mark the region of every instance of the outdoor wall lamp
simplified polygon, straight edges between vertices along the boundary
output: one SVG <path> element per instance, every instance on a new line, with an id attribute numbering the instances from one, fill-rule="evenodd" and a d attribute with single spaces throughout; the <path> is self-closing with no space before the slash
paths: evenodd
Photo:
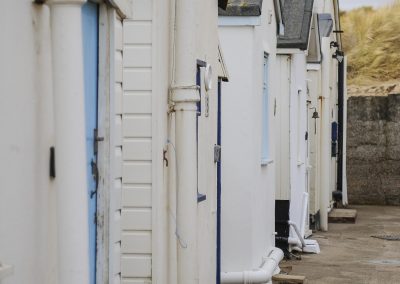
<path id="1" fill-rule="evenodd" d="M 313 115 L 312 118 L 314 119 L 318 119 L 319 117 L 320 119 L 319 114 L 316 109 L 316 107 L 314 107 L 310 109 L 314 109 Z"/>
<path id="2" fill-rule="evenodd" d="M 320 118 L 319 116 L 319 112 L 318 114 L 316 107 L 313 107 L 309 109 L 314 109 L 314 111 L 312 117 L 312 118 L 316 120 L 316 119 Z M 315 120 L 314 131 L 315 135 L 316 133 L 316 127 L 317 129 L 316 125 L 316 121 Z"/>
<path id="3" fill-rule="evenodd" d="M 333 48 L 338 48 L 339 46 L 339 44 L 337 42 L 333 41 L 331 42 L 330 43 L 330 47 Z"/>
<path id="4" fill-rule="evenodd" d="M 337 51 L 332 55 L 332 58 L 336 59 L 339 63 L 342 63 L 344 59 L 344 52 L 339 50 L 335 50 Z"/>

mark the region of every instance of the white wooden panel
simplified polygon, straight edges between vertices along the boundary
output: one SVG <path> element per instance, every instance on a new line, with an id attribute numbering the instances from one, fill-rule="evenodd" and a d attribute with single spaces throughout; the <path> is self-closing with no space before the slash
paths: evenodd
<path id="1" fill-rule="evenodd" d="M 115 49 L 121 51 L 123 50 L 123 30 L 121 21 L 115 21 L 114 39 L 115 43 Z"/>
<path id="2" fill-rule="evenodd" d="M 119 83 L 122 83 L 123 79 L 123 65 L 122 52 L 120 51 L 116 51 L 115 54 L 115 81 Z"/>
<path id="3" fill-rule="evenodd" d="M 151 46 L 129 46 L 124 49 L 124 67 L 151 67 L 152 59 L 152 53 Z"/>
<path id="4" fill-rule="evenodd" d="M 129 21 L 129 20 L 124 22 L 124 30 L 123 28 L 124 33 L 123 34 L 124 44 L 150 44 L 152 40 L 152 26 L 150 21 L 138 21 L 140 22 Z"/>
<path id="5" fill-rule="evenodd" d="M 116 83 L 115 86 L 115 114 L 120 115 L 122 114 L 123 110 L 123 95 L 122 86 L 120 83 Z"/>
<path id="6" fill-rule="evenodd" d="M 151 116 L 144 116 L 126 117 L 125 115 L 123 122 L 123 133 L 124 137 L 139 138 L 150 138 L 152 133 L 151 132 Z"/>
<path id="7" fill-rule="evenodd" d="M 115 134 L 115 138 L 114 142 L 115 146 L 122 146 L 122 115 L 116 115 L 115 118 L 115 129 L 114 127 Z"/>
<path id="8" fill-rule="evenodd" d="M 123 256 L 121 260 L 121 270 L 123 277 L 151 277 L 151 257 L 149 256 L 145 256 L 139 255 L 141 256 Z"/>
<path id="9" fill-rule="evenodd" d="M 151 98 L 151 94 L 143 92 L 139 92 L 141 93 L 129 94 L 130 95 L 125 94 L 123 97 L 123 109 L 124 113 L 150 114 L 152 111 Z"/>
<path id="10" fill-rule="evenodd" d="M 123 230 L 151 230 L 151 209 L 147 208 L 142 208 L 144 209 L 123 209 L 122 212 L 121 226 Z"/>
<path id="11" fill-rule="evenodd" d="M 151 20 L 152 18 L 152 0 L 133 0 L 134 9 L 133 10 L 133 17 L 131 17 L 135 20 Z"/>
<path id="12" fill-rule="evenodd" d="M 122 280 L 122 284 L 151 284 L 152 282 L 150 278 L 146 278 L 148 279 L 126 279 Z"/>
<path id="13" fill-rule="evenodd" d="M 127 253 L 150 254 L 152 250 L 152 241 L 151 232 L 137 232 L 133 233 L 129 232 L 130 233 L 123 233 L 122 236 L 122 242 L 121 240 L 122 248 L 122 252 Z"/>
<path id="14" fill-rule="evenodd" d="M 113 259 L 113 265 L 114 271 L 121 271 L 121 244 L 122 243 L 118 242 L 114 244 Z"/>
<path id="15" fill-rule="evenodd" d="M 114 204 L 113 203 L 113 208 L 116 210 L 120 210 L 122 206 L 122 180 L 120 179 L 116 179 L 114 182 L 114 188 L 111 193 L 112 195 L 111 199 Z"/>
<path id="16" fill-rule="evenodd" d="M 113 239 L 116 243 L 121 241 L 121 228 L 122 230 L 121 223 L 121 217 L 122 219 L 121 212 L 123 211 L 119 210 L 116 210 L 114 213 L 114 226 Z"/>
<path id="17" fill-rule="evenodd" d="M 113 280 L 113 284 L 121 284 L 121 277 L 119 273 L 115 275 Z"/>
<path id="18" fill-rule="evenodd" d="M 151 68 L 146 68 L 148 69 L 125 69 L 123 74 L 124 78 L 124 90 L 141 91 L 150 91 L 152 87 Z"/>
<path id="19" fill-rule="evenodd" d="M 152 206 L 151 201 L 151 187 L 127 187 L 127 186 L 123 188 L 122 193 L 122 206 L 125 207 L 150 207 Z"/>
<path id="20" fill-rule="evenodd" d="M 132 183 L 135 184 L 144 184 L 151 183 L 151 163 L 129 163 L 131 164 L 124 163 L 123 168 L 123 183 L 126 184 Z"/>
<path id="21" fill-rule="evenodd" d="M 121 178 L 122 176 L 122 148 L 118 146 L 116 147 L 115 148 L 115 163 L 114 172 L 116 179 L 117 177 Z"/>
<path id="22" fill-rule="evenodd" d="M 151 160 L 151 149 L 152 145 L 151 140 L 129 140 L 123 142 L 123 158 L 125 161 L 129 161 L 138 160 L 138 161 Z"/>

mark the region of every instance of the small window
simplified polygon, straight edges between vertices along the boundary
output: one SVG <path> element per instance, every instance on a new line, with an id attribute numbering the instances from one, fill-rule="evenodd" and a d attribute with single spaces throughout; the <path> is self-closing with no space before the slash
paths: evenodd
<path id="1" fill-rule="evenodd" d="M 261 161 L 262 165 L 266 165 L 270 162 L 269 151 L 269 86 L 268 63 L 268 54 L 264 53 L 263 72 L 263 82 L 262 105 L 262 154 Z"/>

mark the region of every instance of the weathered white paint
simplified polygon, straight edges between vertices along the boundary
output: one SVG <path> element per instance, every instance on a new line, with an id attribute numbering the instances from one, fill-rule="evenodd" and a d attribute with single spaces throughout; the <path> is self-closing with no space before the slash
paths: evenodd
<path id="1" fill-rule="evenodd" d="M 81 8 L 78 0 L 71 5 L 52 6 L 53 13 L 50 18 L 50 6 L 40 5 L 28 1 L 6 1 L 1 4 L 0 23 L 11 28 L 0 30 L 0 36 L 8 40 L 0 48 L 1 60 L 4 64 L 0 68 L 1 79 L 0 124 L 4 137 L 0 143 L 0 170 L 1 174 L 0 209 L 0 221 L 3 226 L 0 230 L 0 240 L 1 262 L 14 266 L 14 273 L 4 280 L 5 284 L 31 283 L 36 284 L 71 283 L 85 283 L 87 271 L 86 227 L 87 217 L 85 162 L 80 165 L 77 161 L 84 158 L 83 118 L 83 94 L 82 59 L 79 51 L 82 47 L 81 21 Z M 118 74 L 114 74 L 108 65 L 109 47 L 113 45 L 107 38 L 107 26 L 101 26 L 102 47 L 102 79 L 108 76 L 122 77 Z M 64 188 L 55 185 L 55 181 L 49 177 L 49 148 L 56 145 L 56 178 L 57 184 L 64 184 Z M 68 205 L 68 198 L 57 194 L 71 194 L 77 190 L 86 195 L 73 198 L 73 206 Z M 107 81 L 98 90 L 106 97 L 100 97 L 106 101 L 110 92 L 114 90 L 114 84 L 107 89 Z M 121 229 L 115 230 L 120 219 L 115 215 L 115 226 L 110 229 L 110 235 L 118 237 Z M 106 104 L 101 103 L 101 121 L 107 124 Z M 117 114 L 123 105 L 116 99 L 107 107 L 115 107 Z M 121 190 L 112 193 L 117 203 L 121 204 Z M 120 149 L 109 151 L 116 154 L 114 162 L 118 160 L 122 153 Z M 108 165 L 114 169 L 117 175 L 122 171 L 116 167 Z M 120 182 L 110 181 L 118 189 Z M 118 95 L 119 89 L 115 88 L 116 98 L 123 98 Z M 118 247 L 110 248 L 110 252 L 119 251 Z M 72 115 L 65 118 L 72 108 Z M 108 8 L 109 12 L 115 13 L 112 8 Z M 65 224 L 72 225 L 65 230 Z M 121 123 L 112 118 L 111 122 Z M 76 161 L 72 165 L 65 162 Z M 117 261 L 109 261 L 117 266 Z M 56 144 L 55 136 L 56 132 L 58 137 Z M 101 244 L 106 250 L 107 244 Z M 51 29 L 55 33 L 51 37 Z M 11 218 L 9 212 L 14 212 Z M 79 135 L 74 132 L 72 125 Z M 65 125 L 58 125 L 64 121 Z M 111 254 L 110 259 L 115 260 Z"/>
<path id="2" fill-rule="evenodd" d="M 0 223 L 0 262 L 14 266 L 14 272 L 3 280 L 2 284 L 39 283 L 57 283 L 57 255 L 56 199 L 54 183 L 49 177 L 49 148 L 54 145 L 54 131 L 50 24 L 50 11 L 48 6 L 35 5 L 29 0 L 24 1 L 2 1 L 0 12 L 0 23 L 2 27 L 9 27 L 0 29 L 0 36 L 3 40 L 0 49 L 0 93 L 0 128 L 2 132 L 0 143 Z"/>
<path id="3" fill-rule="evenodd" d="M 125 20 L 118 30 L 123 43 L 117 53 L 123 53 L 123 63 L 121 62 L 121 73 L 123 73 L 121 115 L 117 114 L 117 120 L 121 119 L 122 128 L 120 133 L 114 133 L 121 136 L 121 142 L 119 146 L 121 150 L 122 178 L 121 205 L 120 240 L 115 240 L 120 246 L 120 271 L 114 270 L 115 275 L 120 272 L 121 279 L 116 279 L 113 283 L 144 283 L 151 282 L 152 276 L 152 231 L 153 227 L 152 220 L 152 166 L 152 124 L 152 72 L 152 39 L 153 19 L 152 1 L 137 1 L 133 1 L 133 14 L 131 18 Z M 120 55 L 115 58 L 122 58 Z"/>
<path id="4" fill-rule="evenodd" d="M 263 70 L 264 52 L 268 53 L 269 71 L 269 115 L 268 119 L 270 135 L 269 148 L 270 159 L 275 161 L 275 143 L 274 138 L 276 119 L 274 115 L 275 102 L 281 97 L 277 91 L 279 77 L 276 71 L 276 21 L 272 20 L 268 25 L 268 10 L 274 10 L 272 1 L 263 2 L 262 16 L 258 19 L 261 25 L 231 25 L 220 20 L 219 30 L 221 47 L 229 74 L 230 82 L 222 85 L 222 272 L 243 271 L 258 267 L 262 258 L 274 244 L 275 171 L 276 163 L 271 163 L 265 166 L 261 165 L 262 145 L 262 118 Z"/>
<path id="5" fill-rule="evenodd" d="M 276 107 L 277 125 L 275 138 L 276 150 L 275 156 L 276 164 L 276 193 L 275 200 L 290 200 L 291 177 L 290 166 L 290 124 L 291 110 L 290 105 L 291 75 L 291 56 L 287 55 L 278 55 L 277 58 L 276 68 L 277 72 L 275 73 L 280 74 L 278 80 L 277 93 L 280 95 L 276 97 Z"/>
<path id="6" fill-rule="evenodd" d="M 51 15 L 53 78 L 55 133 L 55 147 L 57 175 L 56 179 L 58 244 L 58 283 L 62 284 L 73 283 L 85 283 L 89 282 L 88 227 L 88 205 L 86 165 L 84 93 L 83 64 L 82 21 L 81 6 L 85 1 L 68 1 L 68 5 L 63 1 L 54 0 L 50 2 Z"/>
<path id="7" fill-rule="evenodd" d="M 330 91 L 331 93 L 330 84 L 330 72 L 331 70 L 330 65 L 331 61 L 330 42 L 330 38 L 323 37 L 321 43 L 323 60 L 322 63 L 322 79 L 321 114 L 321 172 L 321 182 L 320 189 L 321 187 L 320 198 L 320 221 L 322 231 L 328 231 L 328 207 L 330 207 L 330 198 L 329 194 L 331 193 L 330 187 L 331 173 L 330 167 L 331 159 L 331 151 L 330 147 L 331 143 L 331 124 Z"/>

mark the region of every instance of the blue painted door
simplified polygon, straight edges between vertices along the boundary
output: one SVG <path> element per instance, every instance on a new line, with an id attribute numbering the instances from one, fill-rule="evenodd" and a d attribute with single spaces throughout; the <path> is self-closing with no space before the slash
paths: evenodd
<path id="1" fill-rule="evenodd" d="M 86 155 L 88 187 L 87 191 L 89 203 L 88 205 L 89 235 L 90 284 L 95 284 L 96 280 L 96 232 L 97 192 L 98 175 L 97 166 L 97 148 L 96 150 L 98 96 L 98 29 L 99 25 L 98 18 L 98 5 L 90 2 L 87 2 L 82 9 L 83 40 L 84 58 L 84 75 L 85 97 L 86 138 Z"/>

